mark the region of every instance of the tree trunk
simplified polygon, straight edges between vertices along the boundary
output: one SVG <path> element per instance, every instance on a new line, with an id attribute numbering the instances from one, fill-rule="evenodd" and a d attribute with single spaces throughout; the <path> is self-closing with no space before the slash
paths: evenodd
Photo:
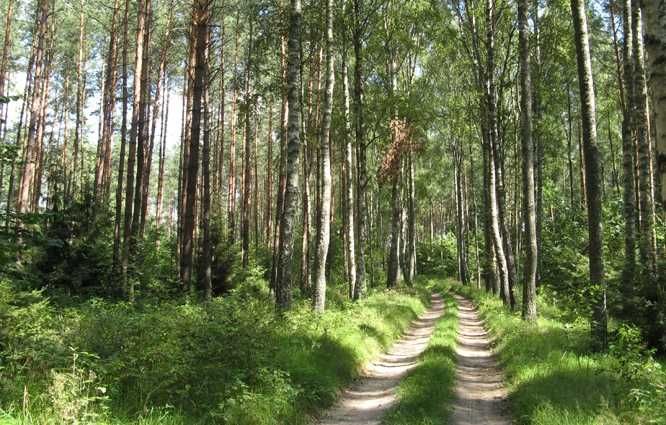
<path id="1" fill-rule="evenodd" d="M 10 55 L 12 44 L 12 27 L 14 12 L 14 6 L 15 0 L 8 0 L 5 17 L 4 28 L 5 26 L 2 52 L 0 58 L 0 96 L 7 96 L 7 91 L 6 82 L 8 78 L 9 57 Z M 2 131 L 2 141 L 4 142 L 6 132 L 8 105 L 3 102 L 0 105 L 0 118 L 2 122 L 0 126 L 0 131 Z M 3 181 L 0 179 L 0 189 L 1 189 Z"/>
<path id="2" fill-rule="evenodd" d="M 267 149 L 267 170 L 265 185 L 265 202 L 264 229 L 265 233 L 264 235 L 265 243 L 271 248 L 273 248 L 271 237 L 273 232 L 272 227 L 273 219 L 272 215 L 273 209 L 273 141 L 273 101 L 269 99 L 268 118 Z"/>
<path id="3" fill-rule="evenodd" d="M 238 84 L 234 83 L 232 98 L 230 128 L 231 136 L 229 150 L 228 189 L 227 221 L 228 231 L 228 239 L 232 244 L 235 240 L 235 234 L 236 222 L 235 218 L 236 214 L 236 152 L 237 130 L 237 122 L 238 116 L 237 112 L 238 92 Z M 233 70 L 237 68 L 239 45 L 239 34 L 240 30 L 239 21 L 240 12 L 236 16 L 235 37 L 235 45 L 233 59 Z"/>
<path id="4" fill-rule="evenodd" d="M 152 5 L 151 0 L 146 0 L 145 12 L 146 16 L 143 43 L 143 62 L 141 80 L 141 87 L 139 103 L 139 112 L 137 124 L 137 141 L 136 182 L 132 226 L 132 243 L 143 237 L 147 207 L 148 188 L 151 169 L 153 143 L 150 137 L 149 119 L 150 113 L 150 54 L 149 56 L 151 37 Z"/>
<path id="5" fill-rule="evenodd" d="M 489 193 L 491 226 L 495 253 L 499 270 L 500 285 L 500 295 L 506 306 L 511 306 L 511 289 L 509 277 L 509 267 L 502 238 L 501 217 L 499 204 L 500 198 L 498 191 L 499 182 L 498 167 L 499 160 L 497 149 L 498 142 L 497 99 L 495 80 L 495 61 L 494 57 L 495 29 L 496 16 L 495 11 L 495 0 L 486 0 L 485 4 L 486 22 L 486 45 L 487 53 L 486 74 L 486 101 L 488 126 L 489 160 Z"/>
<path id="6" fill-rule="evenodd" d="M 466 226 L 465 220 L 464 203 L 463 199 L 464 195 L 462 185 L 462 171 L 464 164 L 461 148 L 459 142 L 455 141 L 453 146 L 454 184 L 456 215 L 456 234 L 457 246 L 458 268 L 458 276 L 463 285 L 469 284 L 468 273 L 466 239 L 466 234 L 465 230 Z"/>
<path id="7" fill-rule="evenodd" d="M 181 280 L 184 288 L 190 289 L 193 269 L 193 253 L 196 200 L 199 166 L 199 146 L 201 134 L 201 123 L 204 93 L 206 82 L 206 61 L 207 37 L 210 15 L 209 8 L 210 0 L 195 0 L 192 10 L 188 75 L 188 84 L 191 88 L 192 98 L 191 120 L 188 161 L 184 163 L 184 172 L 187 176 L 185 189 L 188 194 L 184 207 L 183 216 L 183 247 L 181 263 Z"/>
<path id="8" fill-rule="evenodd" d="M 281 62 L 282 84 L 282 94 L 280 118 L 280 141 L 279 174 L 277 200 L 274 231 L 273 238 L 273 245 L 271 279 L 271 290 L 275 289 L 278 278 L 279 249 L 281 245 L 280 240 L 280 225 L 284 210 L 284 198 L 286 190 L 286 175 L 287 157 L 286 153 L 287 147 L 289 105 L 288 104 L 288 86 L 287 81 L 288 77 L 287 44 L 286 38 L 283 34 L 281 38 L 281 51 L 280 58 Z"/>
<path id="9" fill-rule="evenodd" d="M 366 215 L 366 193 L 368 181 L 366 159 L 365 130 L 363 96 L 364 87 L 363 80 L 363 58 L 362 54 L 364 29 L 361 14 L 363 7 L 363 0 L 354 0 L 354 19 L 353 40 L 355 60 L 354 83 L 354 102 L 356 122 L 355 133 L 357 154 L 356 207 L 357 266 L 357 273 L 354 299 L 358 300 L 364 296 L 366 291 L 366 261 L 365 257 L 368 233 Z"/>
<path id="10" fill-rule="evenodd" d="M 634 158 L 634 136 L 632 111 L 634 102 L 633 63 L 631 0 L 623 0 L 623 31 L 624 35 L 623 54 L 623 84 L 622 97 L 623 112 L 622 131 L 623 167 L 623 189 L 624 239 L 624 246 L 625 254 L 622 275 L 623 292 L 627 301 L 631 300 L 634 288 L 636 266 L 636 220 Z"/>
<path id="11" fill-rule="evenodd" d="M 122 273 L 123 287 L 130 301 L 134 300 L 134 286 L 133 279 L 129 279 L 127 275 L 130 255 L 133 247 L 136 234 L 133 230 L 135 228 L 133 211 L 136 207 L 134 186 L 135 180 L 135 166 L 136 168 L 136 179 L 139 180 L 140 170 L 140 163 L 143 158 L 139 152 L 142 148 L 140 145 L 137 149 L 137 141 L 139 133 L 138 125 L 141 118 L 140 113 L 140 107 L 143 79 L 144 55 L 143 51 L 145 47 L 144 41 L 147 23 L 147 12 L 149 0 L 141 0 L 138 5 L 135 63 L 133 90 L 132 119 L 129 137 L 129 146 L 125 195 L 125 210 L 124 233 L 122 260 Z"/>
<path id="12" fill-rule="evenodd" d="M 225 115 L 226 111 L 226 97 L 225 52 L 225 35 L 226 31 L 225 20 L 226 13 L 225 8 L 225 1 L 223 0 L 220 7 L 222 11 L 219 20 L 220 29 L 219 42 L 219 105 L 218 128 L 216 140 L 217 147 L 214 153 L 215 168 L 214 197 L 214 204 L 213 209 L 216 215 L 222 217 L 223 207 L 223 196 L 222 191 L 224 180 L 225 125 L 226 121 Z"/>
<path id="13" fill-rule="evenodd" d="M 537 259 L 537 231 L 534 182 L 535 178 L 534 167 L 534 150 L 532 136 L 532 91 L 530 67 L 528 10 L 528 0 L 519 0 L 518 12 L 521 96 L 520 108 L 521 112 L 521 129 L 523 196 L 523 220 L 525 224 L 526 254 L 524 271 L 525 275 L 523 286 L 522 316 L 524 320 L 533 321 L 537 318 L 536 291 Z"/>
<path id="14" fill-rule="evenodd" d="M 118 270 L 121 254 L 122 199 L 123 189 L 123 182 L 125 162 L 127 130 L 128 100 L 129 95 L 128 90 L 128 74 L 127 70 L 128 54 L 128 42 L 129 38 L 128 29 L 129 0 L 125 0 L 123 23 L 123 39 L 122 62 L 122 94 L 123 102 L 122 106 L 121 139 L 115 201 L 114 232 L 113 260 L 114 270 L 121 273 L 122 285 L 121 289 L 125 290 L 126 269 Z"/>
<path id="15" fill-rule="evenodd" d="M 158 117 L 161 115 L 163 125 L 164 117 L 164 102 L 167 96 L 166 92 L 167 78 L 167 53 L 171 46 L 171 34 L 173 17 L 172 10 L 173 4 L 170 3 L 164 37 L 160 53 L 160 60 L 155 89 L 155 95 L 152 106 L 152 114 L 149 135 L 149 146 L 147 150 L 148 155 L 145 161 L 145 165 L 142 192 L 142 204 L 140 234 L 143 234 L 147 215 L 149 190 L 150 186 L 150 177 L 152 169 L 152 162 Z M 164 149 L 162 143 L 162 129 L 158 141 L 159 156 L 158 173 L 163 172 L 163 161 Z M 156 201 L 155 222 L 159 226 L 160 219 L 157 212 L 161 213 L 161 198 Z M 159 180 L 164 177 L 158 176 L 158 198 L 160 198 L 159 194 L 160 184 Z M 146 120 L 149 114 L 146 113 Z"/>
<path id="16" fill-rule="evenodd" d="M 322 177 L 322 193 L 318 227 L 317 254 L 315 258 L 315 284 L 313 300 L 313 307 L 316 312 L 323 312 L 325 308 L 326 288 L 326 268 L 330 241 L 332 184 L 331 167 L 330 141 L 331 119 L 333 103 L 334 83 L 333 34 L 333 0 L 327 0 L 326 7 L 326 33 L 325 56 L 326 65 L 324 101 L 321 125 L 320 146 Z"/>
<path id="17" fill-rule="evenodd" d="M 66 191 L 66 196 L 73 196 L 73 193 L 76 189 L 76 180 L 78 176 L 81 192 L 83 192 L 83 166 L 84 156 L 82 151 L 83 125 L 83 119 L 86 85 L 86 66 L 85 27 L 84 2 L 80 0 L 79 5 L 79 39 L 78 43 L 77 78 L 76 112 L 73 160 L 73 171 L 70 177 L 69 187 Z M 80 154 L 82 160 L 78 160 Z M 77 177 L 77 169 L 79 174 Z"/>
<path id="18" fill-rule="evenodd" d="M 409 143 L 410 143 L 407 154 L 407 173 L 408 211 L 407 238 L 406 242 L 407 246 L 406 273 L 406 280 L 409 285 L 414 284 L 415 277 L 417 272 L 416 267 L 416 208 L 415 203 L 416 201 L 415 178 L 414 149 L 413 142 L 410 138 Z"/>
<path id="19" fill-rule="evenodd" d="M 648 67 L 649 71 L 649 80 L 651 88 L 654 112 L 654 122 L 656 138 L 657 162 L 657 172 L 660 183 L 662 204 L 666 206 L 666 69 L 663 65 L 666 61 L 666 2 L 653 0 L 643 2 L 646 19 L 646 29 L 645 40 L 649 61 Z"/>
<path id="20" fill-rule="evenodd" d="M 649 283 L 656 279 L 656 250 L 655 221 L 652 180 L 650 170 L 650 139 L 648 129 L 647 94 L 647 84 L 646 80 L 643 42 L 641 9 L 637 0 L 631 0 L 632 14 L 632 42 L 634 73 L 634 96 L 633 123 L 638 149 L 640 209 L 642 213 L 642 218 L 640 224 L 640 255 L 643 275 Z"/>
<path id="21" fill-rule="evenodd" d="M 156 202 L 156 226 L 159 228 L 162 222 L 163 208 L 164 183 L 166 152 L 167 124 L 169 119 L 170 99 L 169 80 L 165 78 L 164 89 L 165 105 L 162 111 L 159 155 L 158 164 L 158 176 Z"/>
<path id="22" fill-rule="evenodd" d="M 602 350 L 607 347 L 607 327 L 608 315 L 606 303 L 606 288 L 604 278 L 603 262 L 601 189 L 599 172 L 600 168 L 600 156 L 596 138 L 596 123 L 595 100 L 588 36 L 585 0 L 571 0 L 571 5 L 575 35 L 579 84 L 581 99 L 581 108 L 583 140 L 585 151 L 588 208 L 589 260 L 590 281 L 593 286 L 592 314 L 592 333 Z"/>
<path id="23" fill-rule="evenodd" d="M 403 277 L 400 262 L 400 241 L 401 219 L 400 174 L 399 166 L 392 178 L 391 205 L 392 216 L 391 221 L 391 236 L 389 248 L 389 253 L 387 277 L 388 277 L 387 288 L 395 288 L 402 281 Z"/>
<path id="24" fill-rule="evenodd" d="M 201 225 L 202 229 L 202 247 L 200 263 L 200 268 L 202 272 L 204 295 L 205 301 L 210 301 L 212 297 L 212 248 L 210 219 L 211 201 L 210 162 L 210 110 L 208 67 L 210 38 L 209 20 L 210 16 L 209 11 L 210 0 L 199 0 L 197 4 L 197 13 L 200 17 L 197 37 L 203 36 L 203 47 L 199 44 L 197 48 L 204 48 L 203 58 L 199 53 L 196 61 L 202 60 L 201 66 L 197 66 L 197 71 L 202 72 L 200 77 L 203 87 L 203 127 L 202 166 L 203 192 L 201 209 L 202 215 Z M 193 136 L 192 140 L 197 140 Z"/>
<path id="25" fill-rule="evenodd" d="M 105 72 L 105 78 L 103 98 L 102 135 L 99 142 L 95 176 L 94 193 L 96 205 L 105 207 L 108 200 L 111 178 L 111 155 L 113 131 L 113 116 L 116 99 L 115 94 L 117 75 L 116 67 L 117 61 L 117 38 L 116 31 L 117 19 L 119 11 L 119 0 L 114 0 L 114 6 L 109 33 L 109 44 L 106 61 Z"/>
<path id="26" fill-rule="evenodd" d="M 355 228 L 353 178 L 353 150 L 351 134 L 350 101 L 348 70 L 346 48 L 343 52 L 342 74 L 343 90 L 344 137 L 344 150 L 343 154 L 344 158 L 343 164 L 344 174 L 344 200 L 343 204 L 345 243 L 345 248 L 347 260 L 347 277 L 349 288 L 349 295 L 350 299 L 354 298 L 356 283 L 356 261 L 355 238 Z"/>
<path id="27" fill-rule="evenodd" d="M 242 212 L 241 229 L 241 238 L 242 244 L 241 248 L 243 269 L 247 269 L 249 262 L 250 226 L 252 204 L 251 200 L 252 188 L 252 121 L 252 109 L 254 106 L 250 89 L 250 81 L 252 61 L 253 27 L 253 17 L 250 17 L 249 30 L 249 37 L 245 78 L 245 121 L 243 175 Z"/>
<path id="28" fill-rule="evenodd" d="M 491 167 L 489 134 L 487 128 L 483 128 L 484 140 L 482 141 L 484 182 L 483 188 L 484 204 L 484 240 L 485 252 L 484 275 L 486 290 L 491 291 L 497 296 L 500 292 L 500 276 L 498 275 L 497 258 L 495 254 L 493 231 L 493 221 L 491 211 L 491 199 L 490 195 L 491 191 L 490 168 Z"/>
<path id="29" fill-rule="evenodd" d="M 34 211 L 32 191 L 37 171 L 39 159 L 41 142 L 38 135 L 42 126 L 40 118 L 44 97 L 42 93 L 46 76 L 46 67 L 45 46 L 48 36 L 48 29 L 50 9 L 50 0 L 39 0 L 37 7 L 37 15 L 34 46 L 33 50 L 34 64 L 32 91 L 31 95 L 27 139 L 24 152 L 24 161 L 17 197 L 16 211 L 20 213 L 28 213 Z"/>
<path id="30" fill-rule="evenodd" d="M 286 156 L 286 186 L 284 201 L 284 210 L 280 222 L 280 243 L 277 279 L 276 284 L 276 302 L 279 310 L 283 311 L 291 307 L 292 297 L 292 274 L 291 268 L 293 255 L 294 241 L 293 228 L 297 205 L 299 188 L 298 175 L 298 168 L 301 132 L 300 133 L 301 117 L 300 99 L 301 31 L 302 11 L 301 0 L 291 0 L 288 45 L 288 67 L 287 80 L 289 109 L 288 118 L 288 138 Z"/>

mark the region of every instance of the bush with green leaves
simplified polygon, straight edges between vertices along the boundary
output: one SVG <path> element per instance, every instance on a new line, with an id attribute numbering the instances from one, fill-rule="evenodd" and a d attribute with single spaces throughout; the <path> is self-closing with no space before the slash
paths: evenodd
<path id="1" fill-rule="evenodd" d="M 453 276 L 457 275 L 458 266 L 457 263 L 457 252 L 456 239 L 454 233 L 447 233 L 442 237 L 429 243 L 430 242 L 422 242 L 417 245 L 417 268 L 421 274 L 427 275 L 448 276 Z"/>

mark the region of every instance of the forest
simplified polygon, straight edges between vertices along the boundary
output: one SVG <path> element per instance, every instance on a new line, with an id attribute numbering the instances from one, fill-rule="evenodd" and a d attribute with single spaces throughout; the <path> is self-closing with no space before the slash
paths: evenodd
<path id="1" fill-rule="evenodd" d="M 52 425 L 365 425 L 503 424 L 564 425 L 666 424 L 666 1 L 655 0 L 0 0 L 0 424 Z"/>

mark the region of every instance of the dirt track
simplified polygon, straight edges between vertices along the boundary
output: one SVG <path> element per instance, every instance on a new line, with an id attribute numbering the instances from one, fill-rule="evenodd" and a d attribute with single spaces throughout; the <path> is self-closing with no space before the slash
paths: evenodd
<path id="1" fill-rule="evenodd" d="M 427 311 L 412 323 L 401 339 L 394 344 L 389 351 L 367 367 L 359 380 L 343 392 L 336 405 L 327 412 L 320 421 L 319 425 L 380 425 L 383 415 L 397 402 L 397 389 L 401 380 L 405 377 L 408 372 L 418 365 L 419 357 L 427 347 L 438 320 L 442 316 L 444 308 L 443 300 L 440 295 L 433 294 L 431 307 Z"/>
<path id="2" fill-rule="evenodd" d="M 457 360 L 456 373 L 455 398 L 451 424 L 456 425 L 511 425 L 507 405 L 507 394 L 504 384 L 504 376 L 491 349 L 490 338 L 472 302 L 460 296 L 455 296 L 458 307 L 458 316 L 459 320 L 456 353 Z"/>

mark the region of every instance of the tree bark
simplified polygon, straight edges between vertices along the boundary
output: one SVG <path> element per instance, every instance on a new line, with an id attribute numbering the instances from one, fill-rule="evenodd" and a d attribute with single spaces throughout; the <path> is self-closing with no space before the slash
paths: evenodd
<path id="1" fill-rule="evenodd" d="M 343 154 L 344 192 L 343 212 L 344 216 L 345 248 L 347 260 L 347 277 L 349 288 L 349 294 L 350 300 L 354 298 L 356 283 L 356 261 L 355 238 L 355 227 L 353 177 L 353 148 L 351 134 L 350 101 L 348 69 L 346 50 L 344 50 L 342 68 L 343 96 L 344 132 L 344 150 Z"/>
<path id="2" fill-rule="evenodd" d="M 363 0 L 354 0 L 354 10 L 353 41 L 355 61 L 354 68 L 354 103 L 356 120 L 355 125 L 355 132 L 357 155 L 356 208 L 357 266 L 357 272 L 354 299 L 358 300 L 364 296 L 367 288 L 366 275 L 366 261 L 365 257 L 368 233 L 366 215 L 366 193 L 368 181 L 366 158 L 365 132 L 363 96 L 364 89 L 363 78 L 363 35 L 364 31 L 362 19 Z"/>
<path id="3" fill-rule="evenodd" d="M 495 75 L 495 24 L 496 20 L 495 5 L 495 0 L 486 0 L 485 4 L 486 24 L 486 41 L 487 57 L 485 77 L 486 81 L 486 109 L 488 123 L 489 163 L 489 195 L 491 228 L 495 253 L 499 270 L 500 286 L 500 295 L 505 305 L 511 306 L 511 288 L 509 276 L 509 267 L 502 237 L 501 219 L 498 188 L 499 184 L 498 165 L 499 161 L 497 149 L 498 140 L 497 103 L 497 98 L 494 73 Z"/>
<path id="4" fill-rule="evenodd" d="M 242 265 L 244 269 L 248 269 L 249 261 L 250 227 L 252 201 L 251 197 L 253 184 L 252 167 L 252 111 L 254 104 L 250 90 L 250 83 L 252 60 L 253 28 L 253 17 L 250 16 L 248 48 L 245 75 L 245 122 L 244 143 L 243 180 L 242 205 L 241 236 L 241 249 Z"/>
<path id="5" fill-rule="evenodd" d="M 41 142 L 39 135 L 42 124 L 40 118 L 44 100 L 43 91 L 46 74 L 46 59 L 45 54 L 48 31 L 50 7 L 50 0 L 39 0 L 37 7 L 36 29 L 34 33 L 36 41 L 33 48 L 34 64 L 32 91 L 31 95 L 27 139 L 24 152 L 24 161 L 17 197 L 16 211 L 20 213 L 34 212 L 33 197 L 33 187 L 39 164 Z"/>
<path id="6" fill-rule="evenodd" d="M 237 130 L 237 122 L 238 116 L 237 112 L 238 92 L 238 84 L 234 83 L 232 98 L 230 128 L 231 135 L 229 148 L 228 189 L 227 219 L 228 233 L 228 240 L 232 243 L 235 241 L 236 217 L 236 152 Z M 236 69 L 238 60 L 239 42 L 239 35 L 240 31 L 239 22 L 240 12 L 236 16 L 235 37 L 235 45 L 233 59 L 233 69 Z"/>
<path id="7" fill-rule="evenodd" d="M 666 4 L 663 0 L 643 1 L 643 6 L 645 10 L 646 24 L 645 44 L 647 49 L 649 61 L 648 65 L 650 86 L 652 95 L 652 103 L 654 110 L 654 123 L 656 138 L 657 162 L 657 172 L 660 183 L 662 205 L 666 205 L 666 69 L 664 65 L 666 61 Z"/>
<path id="8" fill-rule="evenodd" d="M 634 80 L 634 96 L 633 123 L 638 149 L 639 181 L 639 191 L 640 209 L 642 213 L 642 218 L 640 222 L 640 255 L 643 275 L 650 283 L 656 279 L 656 247 L 655 220 L 652 182 L 650 168 L 650 139 L 648 129 L 647 94 L 647 84 L 646 79 L 642 27 L 642 14 L 638 0 L 632 0 L 632 43 L 634 72 L 633 76 Z"/>
<path id="9" fill-rule="evenodd" d="M 117 38 L 116 31 L 117 19 L 119 11 L 119 0 L 114 0 L 114 5 L 109 34 L 109 45 L 107 53 L 105 72 L 105 78 L 103 98 L 102 135 L 99 142 L 98 149 L 98 155 L 96 163 L 94 193 L 95 201 L 97 206 L 106 205 L 109 194 L 111 178 L 111 155 L 113 131 L 113 117 L 116 99 L 115 94 L 117 75 L 116 67 L 117 63 Z"/>
<path id="10" fill-rule="evenodd" d="M 69 187 L 66 191 L 66 195 L 72 196 L 76 188 L 76 180 L 78 176 L 81 192 L 83 192 L 83 166 L 84 156 L 82 151 L 83 125 L 83 119 L 86 85 L 86 66 L 85 27 L 84 2 L 80 0 L 79 5 L 79 39 L 78 43 L 77 78 L 76 107 L 75 112 L 76 116 L 75 123 L 75 127 L 73 161 L 73 171 L 70 177 Z M 82 156 L 79 162 L 79 156 Z M 77 169 L 79 174 L 77 177 Z"/>
<path id="11" fill-rule="evenodd" d="M 291 308 L 292 296 L 292 273 L 291 266 L 293 255 L 294 241 L 293 228 L 297 205 L 299 188 L 298 175 L 298 168 L 301 132 L 300 84 L 301 46 L 300 42 L 302 21 L 302 9 L 301 0 L 291 0 L 288 45 L 288 67 L 287 80 L 289 109 L 288 118 L 288 137 L 286 157 L 286 186 L 284 202 L 284 210 L 280 223 L 280 244 L 278 268 L 278 278 L 276 282 L 276 301 L 278 310 L 283 311 Z"/>
<path id="12" fill-rule="evenodd" d="M 118 270 L 120 265 L 121 255 L 122 200 L 123 188 L 123 183 L 127 137 L 127 126 L 128 104 L 128 74 L 127 70 L 128 54 L 128 43 L 129 39 L 128 28 L 129 0 L 125 0 L 123 23 L 122 75 L 122 95 L 123 101 L 122 108 L 121 131 L 121 139 L 115 201 L 114 234 L 113 259 L 114 270 L 121 272 L 121 289 L 125 290 L 126 278 L 126 269 Z"/>
<path id="13" fill-rule="evenodd" d="M 203 187 L 201 223 L 202 231 L 202 247 L 200 263 L 201 267 L 205 300 L 209 302 L 212 298 L 212 249 L 210 217 L 211 205 L 210 160 L 211 159 L 210 136 L 209 86 L 208 69 L 210 38 L 209 20 L 210 16 L 209 9 L 211 0 L 198 0 L 197 7 L 202 22 L 198 25 L 204 28 L 198 28 L 198 37 L 203 36 L 203 58 L 198 55 L 197 60 L 203 60 L 200 68 L 203 91 L 203 135 L 202 158 L 202 169 Z M 193 136 L 192 140 L 196 140 Z"/>
<path id="14" fill-rule="evenodd" d="M 537 316 L 536 294 L 537 256 L 537 232 L 534 182 L 535 178 L 534 167 L 534 151 L 532 135 L 532 91 L 530 65 L 528 9 L 528 0 L 520 0 L 518 4 L 518 11 L 521 99 L 521 130 L 523 193 L 523 220 L 525 224 L 526 253 L 524 271 L 522 316 L 524 320 L 534 321 Z"/>
<path id="15" fill-rule="evenodd" d="M 324 101 L 321 125 L 320 148 L 322 175 L 322 193 L 318 227 L 317 254 L 315 258 L 315 284 L 313 300 L 313 307 L 316 312 L 323 312 L 325 308 L 326 292 L 326 268 L 330 241 L 332 184 L 330 142 L 331 119 L 333 103 L 334 81 L 333 34 L 333 0 L 326 0 L 326 31 L 325 58 L 326 64 Z"/>
<path id="16" fill-rule="evenodd" d="M 150 136 L 149 118 L 150 114 L 150 57 L 149 53 L 151 41 L 152 1 L 146 0 L 145 11 L 146 16 L 143 37 L 141 87 L 139 98 L 139 113 L 137 123 L 137 136 L 136 184 L 134 196 L 134 202 L 132 226 L 132 237 L 131 242 L 134 243 L 139 239 L 143 238 L 147 208 L 147 200 L 153 148 Z"/>
<path id="17" fill-rule="evenodd" d="M 575 39 L 579 85 L 581 100 L 581 108 L 583 139 L 585 154 L 587 189 L 589 248 L 589 261 L 590 281 L 593 286 L 592 307 L 592 332 L 598 345 L 604 350 L 607 346 L 607 329 L 608 315 L 606 303 L 606 286 L 604 278 L 602 232 L 602 215 L 600 173 L 600 155 L 596 139 L 596 117 L 594 87 L 589 46 L 585 0 L 571 0 L 571 5 L 575 35 Z"/>
<path id="18" fill-rule="evenodd" d="M 462 181 L 462 171 L 464 164 L 461 148 L 458 141 L 455 141 L 453 148 L 454 197 L 456 210 L 456 236 L 457 246 L 458 268 L 458 276 L 463 285 L 468 285 L 469 281 L 468 276 L 468 268 L 466 252 L 467 252 L 466 243 L 466 234 L 465 229 L 466 227 L 464 207 Z"/>
<path id="19" fill-rule="evenodd" d="M 188 161 L 184 164 L 187 177 L 185 189 L 188 194 L 184 207 L 183 216 L 183 247 L 181 263 L 181 273 L 182 287 L 190 290 L 193 270 L 193 253 L 196 200 L 199 166 L 199 145 L 202 130 L 201 126 L 204 92 L 206 81 L 206 44 L 210 15 L 210 0 L 196 0 L 192 9 L 190 43 L 190 60 L 188 70 L 188 85 L 192 87 L 191 120 Z"/>
<path id="20" fill-rule="evenodd" d="M 140 113 L 140 107 L 143 79 L 144 55 L 143 51 L 145 47 L 144 41 L 147 23 L 147 9 L 149 0 L 141 0 L 138 5 L 135 63 L 133 90 L 132 119 L 129 136 L 129 146 L 125 194 L 124 238 L 122 252 L 122 274 L 123 288 L 131 302 L 134 298 L 134 288 L 133 279 L 128 278 L 129 257 L 134 245 L 134 238 L 136 234 L 133 230 L 135 228 L 133 211 L 136 207 L 134 186 L 135 180 L 135 167 L 136 169 L 136 179 L 139 180 L 140 164 L 143 158 L 139 153 L 141 146 L 137 147 L 137 141 L 139 133 L 138 125 L 141 118 Z"/>
<path id="21" fill-rule="evenodd" d="M 2 52 L 0 56 L 0 96 L 6 96 L 7 94 L 6 82 L 8 78 L 8 72 L 9 60 L 12 44 L 12 27 L 14 12 L 14 6 L 15 0 L 8 0 L 5 17 L 4 28 L 5 26 Z M 8 105 L 3 102 L 0 105 L 0 117 L 3 121 L 0 126 L 0 130 L 2 135 L 2 141 L 4 142 L 6 133 Z M 2 186 L 3 181 L 0 181 L 0 189 Z"/>
<path id="22" fill-rule="evenodd" d="M 272 227 L 273 221 L 273 197 L 273 143 L 273 101 L 269 99 L 268 118 L 267 149 L 267 170 L 265 185 L 265 202 L 264 229 L 265 233 L 264 238 L 267 245 L 271 248 L 273 248 L 272 239 L 271 239 L 273 231 Z"/>
<path id="23" fill-rule="evenodd" d="M 406 265 L 406 280 L 409 285 L 414 284 L 415 278 L 417 272 L 416 243 L 416 205 L 415 175 L 414 152 L 413 140 L 410 137 L 407 155 L 407 188 L 408 202 L 407 211 L 408 215 L 406 249 L 407 254 Z"/>
<path id="24" fill-rule="evenodd" d="M 165 105 L 162 111 L 162 118 L 160 138 L 160 144 L 158 166 L 158 176 L 156 202 L 156 226 L 159 228 L 162 223 L 163 208 L 164 186 L 165 165 L 166 155 L 167 124 L 169 119 L 170 99 L 169 80 L 165 78 L 164 89 Z"/>

